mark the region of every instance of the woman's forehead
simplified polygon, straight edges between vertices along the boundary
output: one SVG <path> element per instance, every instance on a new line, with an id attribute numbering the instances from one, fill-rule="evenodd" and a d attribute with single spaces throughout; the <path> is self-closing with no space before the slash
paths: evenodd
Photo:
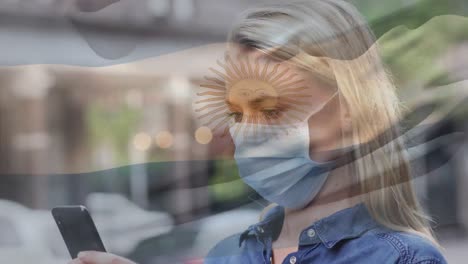
<path id="1" fill-rule="evenodd" d="M 226 55 L 236 64 L 242 61 L 244 62 L 247 60 L 251 62 L 252 68 L 255 63 L 258 63 L 260 68 L 267 66 L 267 73 L 272 72 L 277 64 L 278 66 L 277 71 L 287 70 L 289 74 L 285 74 L 281 79 L 287 79 L 297 75 L 302 79 L 312 88 L 324 89 L 327 95 L 330 92 L 335 92 L 338 87 L 331 86 L 329 82 L 324 81 L 314 72 L 301 66 L 294 60 L 280 60 L 270 55 L 265 51 L 255 48 L 247 48 L 239 44 L 229 45 Z"/>
<path id="2" fill-rule="evenodd" d="M 282 61 L 274 57 L 269 54 L 269 51 L 265 50 L 261 50 L 257 48 L 247 47 L 237 44 L 233 44 L 228 46 L 228 48 L 226 52 L 226 55 L 228 55 L 235 59 L 239 59 L 240 58 L 244 59 L 248 58 L 248 59 L 257 61 L 260 63 L 267 63 L 284 64 L 285 61 Z"/>

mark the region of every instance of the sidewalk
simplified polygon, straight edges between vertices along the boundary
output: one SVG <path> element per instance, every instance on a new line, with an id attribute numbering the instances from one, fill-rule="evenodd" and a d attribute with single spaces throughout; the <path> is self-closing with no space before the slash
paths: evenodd
<path id="1" fill-rule="evenodd" d="M 468 263 L 468 238 L 464 238 L 466 239 L 459 239 L 448 241 L 441 241 L 442 246 L 445 248 L 444 254 L 449 264 L 463 264 Z"/>
<path id="2" fill-rule="evenodd" d="M 451 264 L 463 264 L 468 263 L 468 235 L 461 230 L 453 229 L 451 230 L 445 230 L 443 233 L 439 234 L 439 240 L 441 244 L 444 249 L 443 253 L 447 260 Z"/>

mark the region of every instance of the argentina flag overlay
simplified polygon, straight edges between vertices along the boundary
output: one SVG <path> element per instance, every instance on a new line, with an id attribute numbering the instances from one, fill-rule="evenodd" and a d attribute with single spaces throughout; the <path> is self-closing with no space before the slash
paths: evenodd
<path id="1" fill-rule="evenodd" d="M 89 209 L 108 251 L 140 263 L 202 263 L 209 250 L 225 237 L 242 232 L 255 223 L 271 202 L 246 183 L 236 161 L 236 137 L 257 139 L 263 135 L 280 137 L 261 150 L 277 147 L 283 134 L 295 139 L 292 131 L 341 94 L 319 98 L 308 92 L 307 80 L 283 65 L 284 61 L 293 62 L 303 54 L 310 55 L 316 50 L 283 50 L 275 46 L 273 59 L 265 62 L 257 57 L 241 56 L 235 53 L 243 40 L 230 39 L 245 9 L 300 1 L 264 0 L 4 0 L 0 5 L 0 238 L 0 263 L 67 263 L 70 256 L 50 213 L 51 208 L 64 205 L 84 205 Z M 349 0 L 365 18 L 375 37 L 352 53 L 314 54 L 311 64 L 329 60 L 346 63 L 363 57 L 370 51 L 378 50 L 401 104 L 402 113 L 393 123 L 368 140 L 342 148 L 325 149 L 324 154 L 336 157 L 333 169 L 353 164 L 382 146 L 401 141 L 406 148 L 398 150 L 408 158 L 412 176 L 404 182 L 411 182 L 422 206 L 438 222 L 433 226 L 450 263 L 462 263 L 467 254 L 468 239 L 463 230 L 468 230 L 468 138 L 468 4 L 462 0 L 431 0 L 389 1 Z M 243 112 L 238 109 L 244 99 L 261 94 L 268 117 Z M 316 46 L 332 47 L 367 24 L 353 24 L 339 34 L 325 34 Z M 270 33 L 270 37 L 282 44 L 306 33 L 292 27 L 275 29 L 289 34 Z M 324 204 L 338 202 L 345 190 L 360 188 L 356 182 L 322 198 Z M 327 83 L 330 73 L 318 67 L 313 69 L 321 82 Z M 404 183 L 388 182 L 368 192 Z M 381 68 L 363 70 L 363 76 L 376 74 Z M 271 109 L 289 109 L 281 113 Z M 282 121 L 269 121 L 280 116 Z M 377 177 L 365 180 L 373 182 Z"/>

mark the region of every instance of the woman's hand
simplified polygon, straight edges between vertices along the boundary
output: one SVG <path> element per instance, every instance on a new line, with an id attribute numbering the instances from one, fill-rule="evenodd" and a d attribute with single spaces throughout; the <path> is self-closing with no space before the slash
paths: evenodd
<path id="1" fill-rule="evenodd" d="M 77 258 L 69 262 L 68 264 L 135 264 L 135 263 L 129 260 L 122 257 L 117 256 L 113 254 L 103 252 L 91 251 L 87 251 L 85 252 L 81 252 L 79 253 Z"/>

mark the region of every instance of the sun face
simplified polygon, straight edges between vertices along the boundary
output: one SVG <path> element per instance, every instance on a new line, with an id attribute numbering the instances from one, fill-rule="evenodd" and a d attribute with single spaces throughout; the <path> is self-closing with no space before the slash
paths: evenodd
<path id="1" fill-rule="evenodd" d="M 260 61 L 260 59 L 252 59 L 247 56 L 234 59 L 228 54 L 223 62 L 217 62 L 221 69 L 209 68 L 214 76 L 205 76 L 206 82 L 200 85 L 202 91 L 196 94 L 200 98 L 195 103 L 196 107 L 195 112 L 199 114 L 198 118 L 205 122 L 203 125 L 211 128 L 214 134 L 225 136 L 232 124 L 238 123 L 235 136 L 240 132 L 247 133 L 251 130 L 255 133 L 260 129 L 270 126 L 294 125 L 295 123 L 304 121 L 307 116 L 307 99 L 310 95 L 303 79 L 289 67 L 282 64 L 269 61 Z"/>

